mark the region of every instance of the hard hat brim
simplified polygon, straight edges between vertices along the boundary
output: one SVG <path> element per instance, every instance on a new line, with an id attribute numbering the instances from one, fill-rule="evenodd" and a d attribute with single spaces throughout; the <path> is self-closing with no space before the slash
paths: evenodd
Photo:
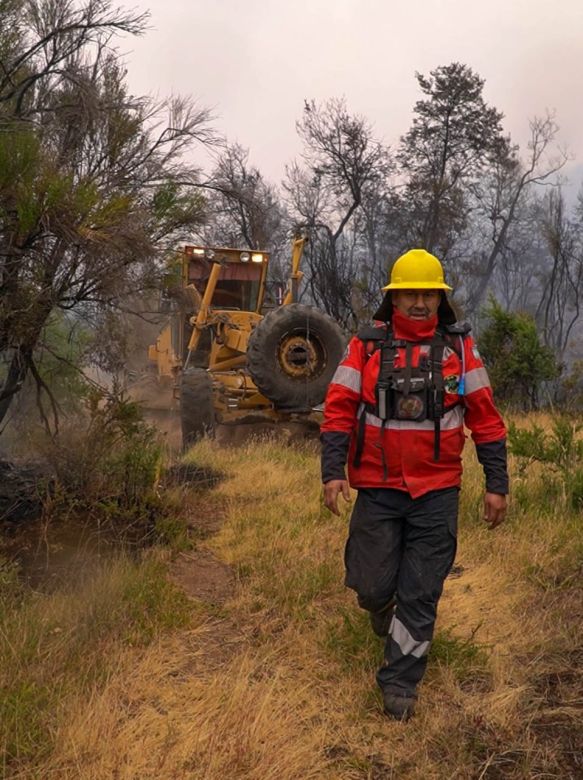
<path id="1" fill-rule="evenodd" d="M 380 289 L 383 291 L 405 289 L 430 289 L 451 291 L 454 289 L 445 283 L 431 282 L 405 282 L 401 283 L 390 283 Z"/>

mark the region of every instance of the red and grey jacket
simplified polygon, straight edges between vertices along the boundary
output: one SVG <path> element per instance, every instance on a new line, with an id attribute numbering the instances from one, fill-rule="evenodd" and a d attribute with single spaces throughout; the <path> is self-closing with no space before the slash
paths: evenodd
<path id="1" fill-rule="evenodd" d="M 487 373 L 471 336 L 452 329 L 451 339 L 457 339 L 458 343 L 444 349 L 442 365 L 445 411 L 440 423 L 440 460 L 435 460 L 435 423 L 430 418 L 421 422 L 392 419 L 383 421 L 369 410 L 376 404 L 375 392 L 379 374 L 381 350 L 357 337 L 353 338 L 328 388 L 321 431 L 322 453 L 322 476 L 324 483 L 334 479 L 345 479 L 345 467 L 348 462 L 348 480 L 353 488 L 384 487 L 405 490 L 415 499 L 428 491 L 460 485 L 462 469 L 461 455 L 465 440 L 464 425 L 470 430 L 486 479 L 486 491 L 505 495 L 508 491 L 506 459 L 506 428 L 495 406 Z M 411 364 L 418 367 L 427 340 L 435 331 L 437 321 L 413 321 L 400 315 L 393 317 L 393 330 L 395 338 L 412 342 Z M 405 365 L 405 347 L 397 348 L 394 363 L 395 368 Z M 458 392 L 463 374 L 463 396 Z M 355 463 L 357 443 L 361 451 Z"/>

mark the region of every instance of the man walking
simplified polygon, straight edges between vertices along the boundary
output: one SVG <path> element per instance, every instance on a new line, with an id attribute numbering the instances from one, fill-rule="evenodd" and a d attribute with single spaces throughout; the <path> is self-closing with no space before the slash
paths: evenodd
<path id="1" fill-rule="evenodd" d="M 377 674 L 386 714 L 403 721 L 414 713 L 417 687 L 425 671 L 439 598 L 456 553 L 458 497 L 462 471 L 461 456 L 465 438 L 464 424 L 469 428 L 486 478 L 484 520 L 493 528 L 505 519 L 507 484 L 505 425 L 495 407 L 488 377 L 467 325 L 459 325 L 444 292 L 451 289 L 445 282 L 440 260 L 424 250 L 414 248 L 394 263 L 384 299 L 373 319 L 383 325 L 363 328 L 351 341 L 328 389 L 321 432 L 322 468 L 326 506 L 338 515 L 338 494 L 349 500 L 349 484 L 358 490 L 346 548 L 346 585 L 356 591 L 359 605 L 369 611 L 374 632 L 386 638 L 385 659 Z"/>

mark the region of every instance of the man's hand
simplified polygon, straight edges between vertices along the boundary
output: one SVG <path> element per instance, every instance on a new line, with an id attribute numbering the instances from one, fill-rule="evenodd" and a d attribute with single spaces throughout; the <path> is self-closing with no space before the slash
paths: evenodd
<path id="1" fill-rule="evenodd" d="M 491 530 L 493 529 L 501 523 L 502 523 L 505 518 L 507 506 L 506 496 L 499 494 L 486 492 L 484 500 L 484 521 L 489 524 Z"/>
<path id="2" fill-rule="evenodd" d="M 350 494 L 349 485 L 347 480 L 331 480 L 324 484 L 324 502 L 326 507 L 333 513 L 339 517 L 340 513 L 338 506 L 338 496 L 341 492 L 345 502 L 350 502 Z"/>

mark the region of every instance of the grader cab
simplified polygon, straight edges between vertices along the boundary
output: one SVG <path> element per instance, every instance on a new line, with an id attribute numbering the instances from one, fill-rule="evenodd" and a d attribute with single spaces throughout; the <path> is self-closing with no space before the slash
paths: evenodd
<path id="1" fill-rule="evenodd" d="M 345 339 L 338 325 L 328 316 L 315 308 L 295 302 L 302 274 L 299 268 L 306 238 L 298 238 L 293 242 L 291 271 L 286 292 L 278 306 L 263 314 L 269 256 L 266 252 L 217 247 L 187 246 L 181 250 L 181 279 L 172 296 L 169 320 L 149 350 L 149 357 L 156 364 L 159 383 L 169 385 L 179 406 L 183 444 L 188 445 L 204 434 L 212 435 L 216 425 L 242 421 L 251 415 L 276 422 L 307 417 L 322 400 L 345 346 Z"/>

